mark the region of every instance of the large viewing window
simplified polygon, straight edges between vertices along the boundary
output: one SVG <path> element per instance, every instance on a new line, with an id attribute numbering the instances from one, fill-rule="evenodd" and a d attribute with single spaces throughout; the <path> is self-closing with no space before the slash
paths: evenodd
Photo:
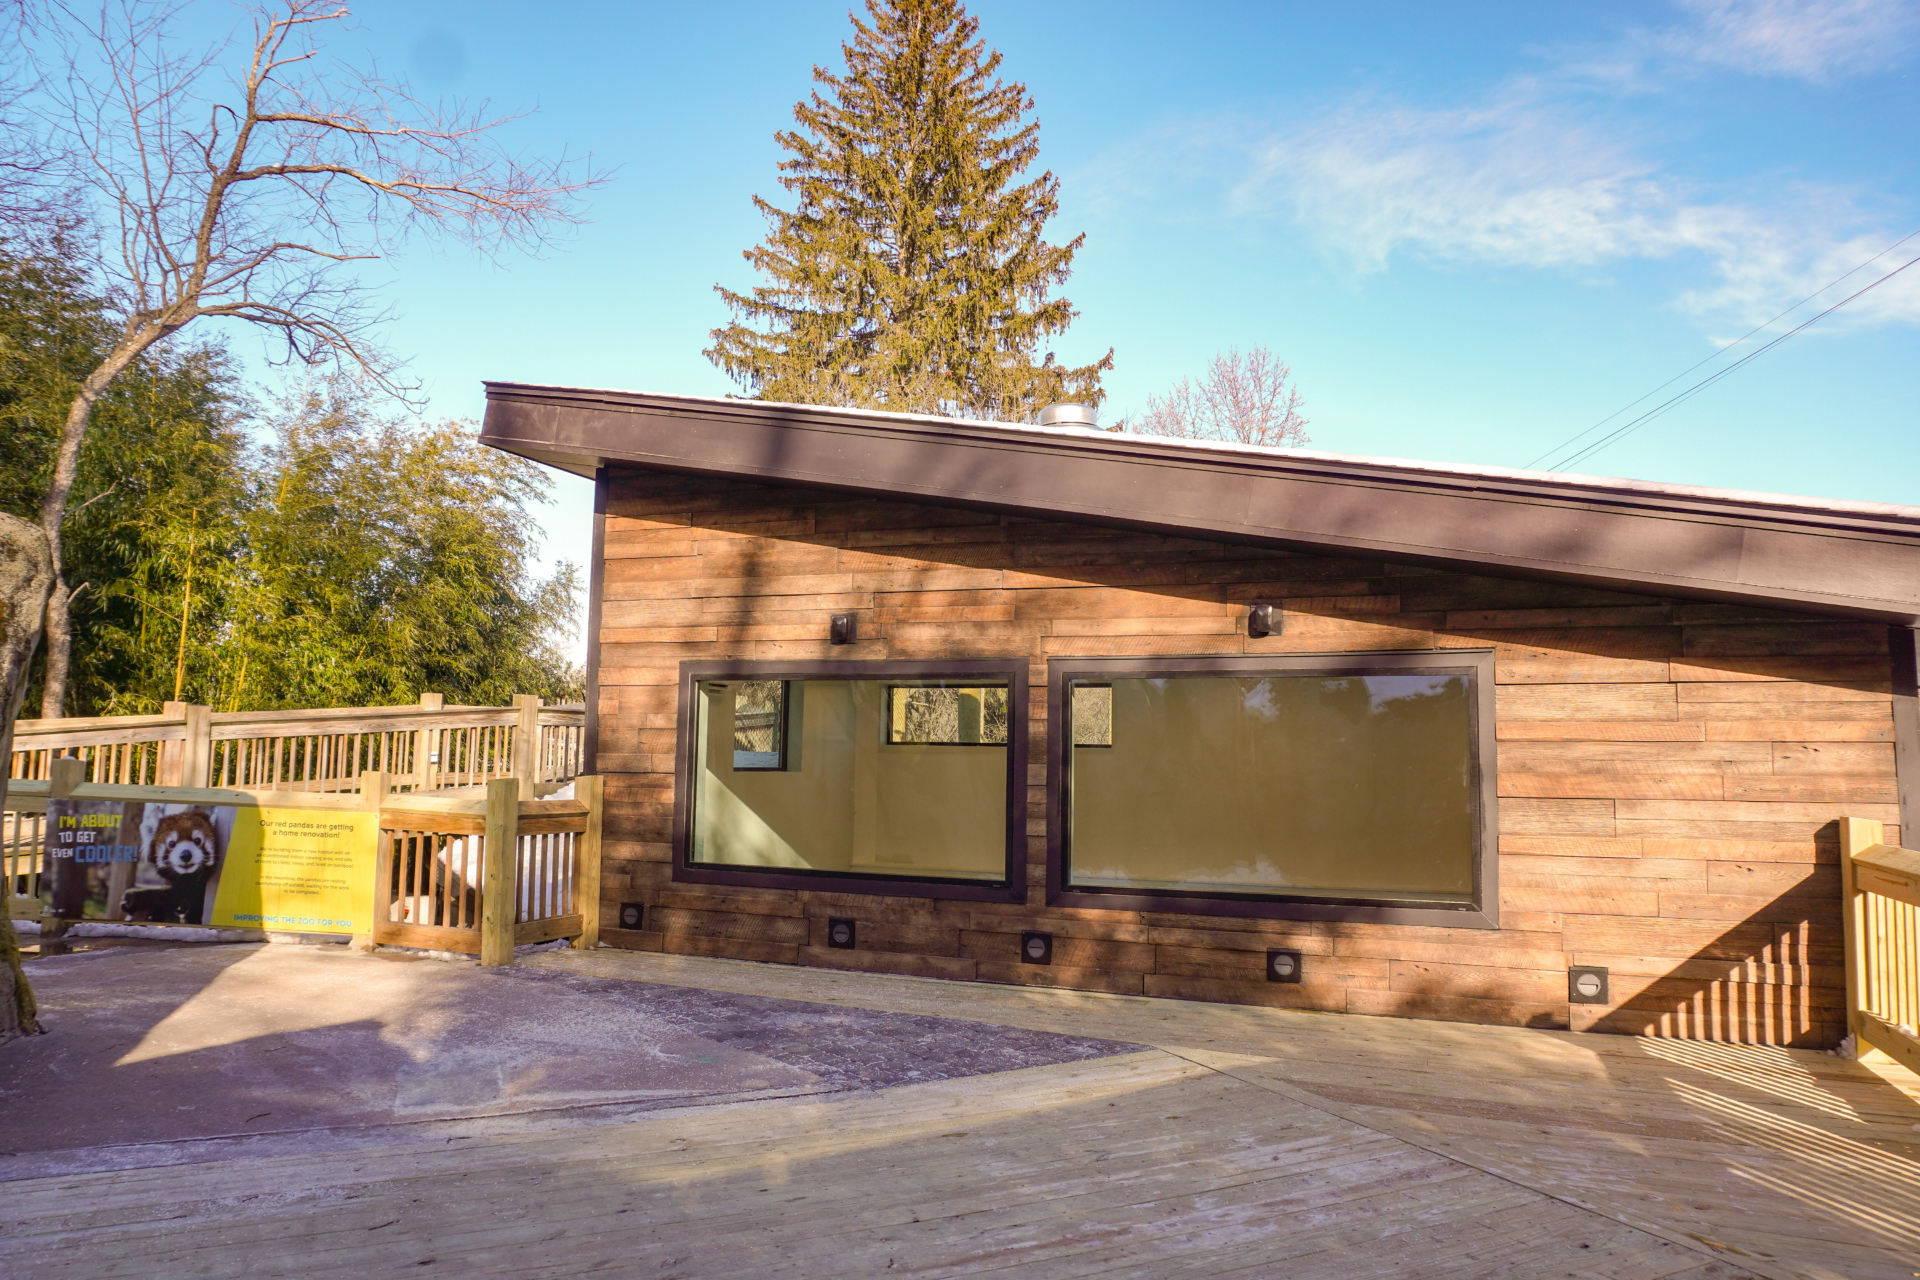
<path id="1" fill-rule="evenodd" d="M 761 663 L 718 668 L 689 663 L 683 693 L 684 790 L 677 835 L 685 878 L 768 883 L 902 881 L 920 886 L 953 885 L 1006 889 L 1024 880 L 1024 804 L 1010 799 L 1025 762 L 1017 759 L 1023 716 L 1025 668 L 996 663 L 990 673 L 907 663 L 877 663 L 774 670 Z"/>
<path id="2" fill-rule="evenodd" d="M 1054 763 L 1054 900 L 1074 904 L 1193 910 L 1197 899 L 1306 906 L 1273 914 L 1388 919 L 1382 909 L 1439 921 L 1482 911 L 1491 865 L 1489 773 L 1481 757 L 1482 734 L 1491 730 L 1490 663 L 1479 654 L 1424 653 L 1171 661 L 1057 661 L 1052 704 L 1069 722 Z"/>

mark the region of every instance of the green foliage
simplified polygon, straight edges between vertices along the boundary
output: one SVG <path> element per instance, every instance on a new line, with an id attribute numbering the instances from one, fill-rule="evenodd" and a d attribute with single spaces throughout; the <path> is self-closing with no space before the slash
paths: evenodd
<path id="1" fill-rule="evenodd" d="M 241 465 L 247 443 L 226 358 L 217 348 L 160 348 L 138 359 L 107 391 L 95 409 L 64 531 L 67 578 L 76 588 L 72 710 L 82 714 L 153 708 L 171 693 L 180 593 L 181 550 L 196 527 L 202 555 L 230 554 L 247 488 Z M 86 256 L 73 229 L 58 228 L 39 243 L 0 246 L 0 505 L 13 514 L 36 521 L 64 419 L 79 384 L 115 337 L 76 263 Z"/>
<path id="2" fill-rule="evenodd" d="M 244 528 L 249 555 L 227 592 L 228 608 L 208 674 L 225 703 L 253 707 L 389 705 L 414 701 L 424 691 L 443 691 L 452 702 L 499 705 L 515 693 L 536 693 L 554 702 L 582 696 L 581 674 L 569 665 L 555 643 L 569 628 L 580 586 L 577 567 L 567 564 L 543 582 L 531 577 L 539 529 L 529 507 L 544 501 L 549 482 L 538 464 L 476 445 L 469 431 L 454 423 L 417 431 L 376 417 L 366 387 L 338 378 L 291 395 L 269 422 L 274 441 L 264 454 Z"/>
<path id="3" fill-rule="evenodd" d="M 761 398 L 1025 420 L 1053 400 L 1101 401 L 1100 373 L 1112 365 L 1112 352 L 1094 364 L 1073 368 L 1058 365 L 1051 350 L 1034 362 L 1044 340 L 1065 330 L 1076 314 L 1067 299 L 1047 296 L 1066 279 L 1084 236 L 1056 246 L 1043 240 L 1044 225 L 1058 210 L 1058 182 L 1050 172 L 1017 184 L 1038 154 L 1038 123 L 1022 119 L 1034 106 L 1023 85 L 993 79 L 1002 59 L 977 38 L 978 22 L 955 0 L 868 0 L 869 23 L 855 18 L 845 77 L 815 67 L 817 90 L 794 110 L 802 131 L 780 131 L 782 185 L 799 200 L 791 212 L 754 197 L 771 230 L 765 242 L 743 255 L 771 282 L 745 295 L 717 286 L 736 318 L 715 332 L 707 357 Z"/>
<path id="4" fill-rule="evenodd" d="M 66 526 L 68 580 L 88 584 L 76 601 L 72 715 L 148 712 L 176 696 L 229 710 L 405 703 L 436 690 L 453 702 L 499 704 L 513 693 L 536 693 L 553 701 L 578 699 L 582 680 L 555 645 L 572 624 L 579 572 L 569 564 L 543 582 L 531 574 L 538 530 L 531 508 L 546 500 L 547 480 L 538 465 L 484 448 L 455 423 L 419 430 L 376 416 L 377 393 L 345 380 L 309 386 L 263 415 L 241 398 L 221 351 L 161 346 L 126 371 L 95 409 Z M 0 246 L 0 505 L 34 520 L 62 422 L 76 386 L 113 339 L 63 238 L 37 246 Z"/>

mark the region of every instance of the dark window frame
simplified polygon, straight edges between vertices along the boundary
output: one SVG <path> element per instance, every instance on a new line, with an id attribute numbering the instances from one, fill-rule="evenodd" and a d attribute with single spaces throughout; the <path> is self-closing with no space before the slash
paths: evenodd
<path id="1" fill-rule="evenodd" d="M 672 880 L 683 883 L 789 889 L 831 893 L 1025 903 L 1027 854 L 1028 666 L 1025 660 L 955 660 L 949 661 L 895 660 L 786 662 L 776 661 L 682 661 L 679 665 L 675 786 L 672 827 Z M 830 679 L 874 681 L 883 684 L 921 680 L 967 681 L 1006 686 L 1009 692 L 1009 740 L 1007 744 L 1006 867 L 1001 881 L 966 881 L 928 877 L 877 875 L 791 869 L 753 870 L 690 862 L 696 773 L 696 690 L 702 681 L 751 679 L 797 681 Z"/>
<path id="2" fill-rule="evenodd" d="M 1499 929 L 1497 765 L 1495 736 L 1494 653 L 1490 648 L 1256 655 L 1202 658 L 1050 658 L 1048 665 L 1048 723 L 1051 729 L 1047 757 L 1047 902 L 1049 906 L 1256 918 L 1338 921 L 1480 929 Z M 1068 699 L 1069 682 L 1187 676 L 1297 675 L 1306 672 L 1364 675 L 1459 674 L 1471 678 L 1470 756 L 1475 766 L 1474 886 L 1471 905 L 1455 908 L 1263 894 L 1225 894 L 1190 891 L 1141 891 L 1069 886 L 1070 840 L 1068 831 L 1071 739 Z"/>

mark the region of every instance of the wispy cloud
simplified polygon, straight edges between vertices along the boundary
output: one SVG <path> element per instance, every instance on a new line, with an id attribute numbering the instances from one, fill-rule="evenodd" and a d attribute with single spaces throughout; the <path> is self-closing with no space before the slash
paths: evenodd
<path id="1" fill-rule="evenodd" d="M 1636 149 L 1628 119 L 1591 94 L 1590 62 L 1575 70 L 1513 79 L 1468 107 L 1433 108 L 1367 96 L 1352 99 L 1305 123 L 1275 127 L 1248 120 L 1191 120 L 1137 139 L 1082 176 L 1107 200 L 1156 203 L 1165 215 L 1290 222 L 1361 274 L 1386 270 L 1394 260 L 1566 269 L 1598 268 L 1639 259 L 1674 262 L 1678 304 L 1712 330 L 1749 328 L 1861 264 L 1907 230 L 1866 209 L 1856 192 L 1757 180 L 1744 190 L 1714 189 L 1671 172 Z M 1812 77 L 1859 65 L 1862 32 L 1891 32 L 1907 7 L 1856 0 L 1690 0 L 1699 20 L 1685 30 L 1690 55 L 1702 60 L 1750 58 L 1750 69 Z M 1920 266 L 1848 306 L 1846 324 L 1920 323 Z M 1812 306 L 1825 306 L 1914 255 L 1918 240 L 1824 294 Z"/>
<path id="2" fill-rule="evenodd" d="M 1795 78 L 1817 83 L 1882 70 L 1898 64 L 1912 52 L 1920 25 L 1920 6 L 1909 0 L 1680 0 L 1696 22 L 1660 32 L 1660 42 L 1672 52 L 1703 62 L 1755 74 Z"/>
<path id="3" fill-rule="evenodd" d="M 1231 206 L 1242 212 L 1285 208 L 1324 245 L 1346 256 L 1361 270 L 1384 270 L 1395 253 L 1530 266 L 1592 265 L 1624 257 L 1666 253 L 1676 246 L 1672 194 L 1653 169 L 1583 125 L 1533 103 L 1511 99 L 1459 110 L 1430 110 L 1374 102 L 1350 104 L 1298 130 L 1270 134 L 1253 142 L 1246 172 L 1232 185 Z"/>
<path id="4" fill-rule="evenodd" d="M 1710 278 L 1680 295 L 1679 305 L 1713 322 L 1756 323 L 1879 252 L 1897 235 L 1874 223 L 1846 193 L 1806 188 L 1775 192 L 1768 205 L 1702 198 L 1686 184 L 1559 107 L 1511 94 L 1504 100 L 1464 110 L 1422 110 L 1401 106 L 1349 106 L 1302 129 L 1255 140 L 1227 200 L 1233 210 L 1283 210 L 1325 247 L 1364 271 L 1384 270 L 1396 254 L 1437 261 L 1531 267 L 1593 267 L 1636 259 L 1697 259 L 1709 266 Z M 1849 307 L 1852 322 L 1920 322 L 1920 279 L 1901 279 Z M 1856 287 L 1881 272 L 1856 277 Z"/>

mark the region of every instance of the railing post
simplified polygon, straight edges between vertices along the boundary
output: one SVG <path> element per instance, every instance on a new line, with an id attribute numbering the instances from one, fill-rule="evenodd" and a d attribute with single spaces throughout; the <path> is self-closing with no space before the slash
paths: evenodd
<path id="1" fill-rule="evenodd" d="M 430 791 L 436 788 L 430 744 L 438 730 L 417 730 L 412 733 L 413 744 L 413 790 L 418 791 Z M 423 693 L 419 699 L 419 707 L 424 712 L 436 712 L 444 709 L 444 695 L 437 693 Z"/>
<path id="2" fill-rule="evenodd" d="M 50 909 L 45 913 L 44 936 L 54 938 L 64 935 L 69 923 L 83 918 L 87 889 L 85 869 L 70 858 L 56 859 L 50 855 L 55 844 L 53 822 L 50 816 L 44 829 L 42 856 L 42 875 L 50 880 Z M 87 763 L 77 755 L 50 758 L 48 771 L 50 799 L 57 800 L 69 799 L 76 788 L 86 782 Z"/>
<path id="3" fill-rule="evenodd" d="M 512 774 L 521 786 L 520 794 L 527 799 L 537 798 L 536 783 L 541 782 L 539 712 L 542 700 L 536 695 L 517 694 L 512 696 L 512 704 L 516 712 L 516 723 L 513 741 Z"/>
<path id="4" fill-rule="evenodd" d="M 86 783 L 87 765 L 85 760 L 77 756 L 62 756 L 51 759 L 49 766 L 50 799 L 69 799 L 77 787 Z"/>
<path id="5" fill-rule="evenodd" d="M 601 833 L 604 780 L 600 774 L 575 778 L 575 797 L 587 806 L 586 824 L 579 843 L 575 892 L 575 906 L 582 920 L 581 931 L 572 944 L 575 949 L 592 950 L 598 948 L 601 916 Z"/>
<path id="6" fill-rule="evenodd" d="M 1883 842 L 1884 826 L 1880 821 L 1842 817 L 1839 823 L 1842 894 L 1843 939 L 1846 983 L 1847 1034 L 1852 1038 L 1856 1059 L 1867 1052 L 1862 1014 L 1866 997 L 1865 985 L 1867 932 L 1863 905 L 1857 886 L 1854 856 L 1861 851 Z"/>
<path id="7" fill-rule="evenodd" d="M 182 746 L 182 786 L 200 788 L 211 787 L 213 746 L 211 716 L 211 706 L 190 704 L 184 708 L 186 736 Z"/>
<path id="8" fill-rule="evenodd" d="M 373 813 L 375 824 L 375 867 L 368 902 L 364 904 L 367 910 L 368 930 L 367 934 L 355 934 L 350 937 L 349 949 L 356 952 L 369 953 L 375 951 L 374 930 L 379 920 L 379 909 L 385 895 L 382 881 L 388 869 L 383 838 L 380 833 L 380 815 L 391 789 L 390 777 L 385 771 L 363 771 L 359 778 L 359 791 L 362 807 Z"/>
<path id="9" fill-rule="evenodd" d="M 480 965 L 487 966 L 510 965 L 513 961 L 517 919 L 518 824 L 519 784 L 513 777 L 488 781 L 483 854 Z"/>
<path id="10" fill-rule="evenodd" d="M 187 753 L 187 743 L 183 740 L 160 743 L 154 783 L 161 786 L 184 786 L 185 761 Z M 162 715 L 177 718 L 185 725 L 187 721 L 189 705 L 182 701 L 168 701 L 163 703 Z"/>

